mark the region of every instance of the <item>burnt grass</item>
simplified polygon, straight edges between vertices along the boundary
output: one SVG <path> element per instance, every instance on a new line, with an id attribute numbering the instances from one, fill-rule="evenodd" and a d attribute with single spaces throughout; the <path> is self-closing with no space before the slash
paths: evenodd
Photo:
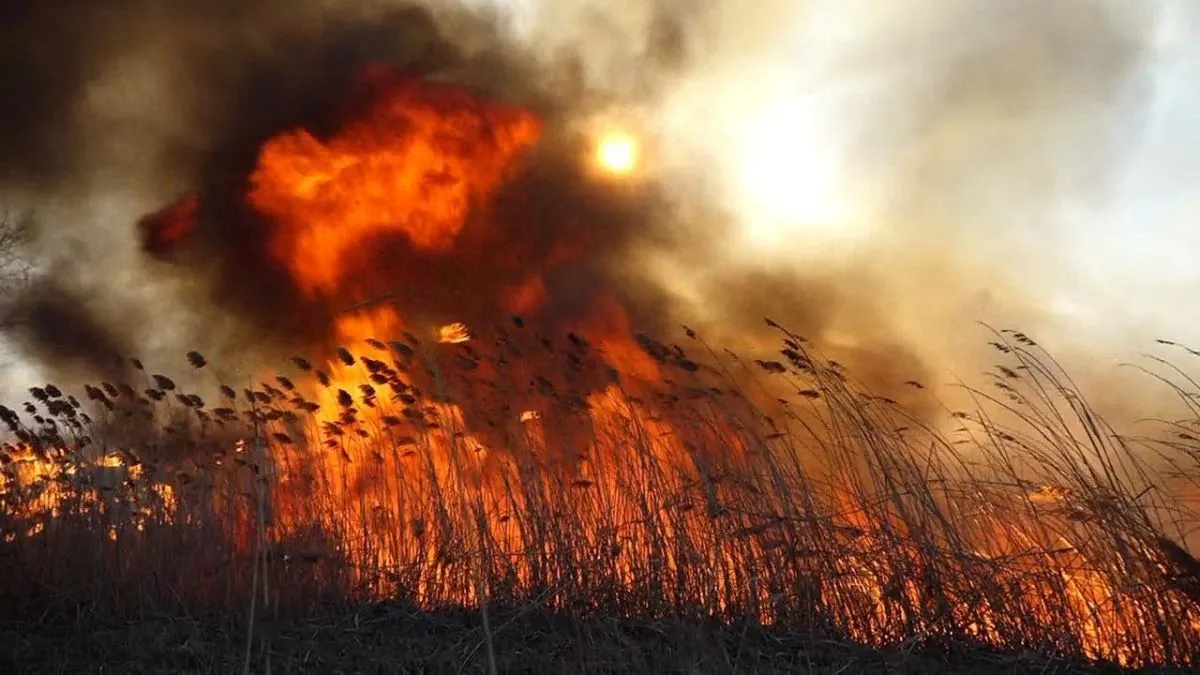
<path id="1" fill-rule="evenodd" d="M 82 607 L 73 616 L 61 613 L 36 615 L 34 606 L 23 607 L 24 618 L 10 617 L 0 623 L 0 671 L 11 673 L 466 673 L 489 672 L 481 613 L 470 610 L 423 611 L 406 605 L 388 603 L 350 607 L 330 608 L 301 617 L 265 617 L 256 621 L 249 635 L 244 615 L 228 614 L 201 616 L 148 616 L 124 621 L 92 616 Z M 1147 668 L 1138 671 L 1027 652 L 1015 653 L 969 645 L 910 644 L 902 648 L 876 649 L 826 635 L 796 632 L 749 624 L 679 620 L 640 621 L 614 618 L 572 618 L 538 609 L 492 607 L 490 613 L 496 671 L 504 673 L 1030 673 L 1189 672 L 1181 668 Z M 245 672 L 248 645 L 250 666 Z"/>

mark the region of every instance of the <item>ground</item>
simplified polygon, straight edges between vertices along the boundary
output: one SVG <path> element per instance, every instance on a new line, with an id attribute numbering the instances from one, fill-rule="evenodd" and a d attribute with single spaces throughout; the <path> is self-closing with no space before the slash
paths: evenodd
<path id="1" fill-rule="evenodd" d="M 573 620 L 540 612 L 494 610 L 491 617 L 497 670 L 501 673 L 1015 673 L 1116 673 L 1116 668 L 1053 660 L 1029 654 L 997 653 L 983 649 L 939 650 L 928 646 L 881 650 L 759 627 L 707 625 L 697 622 L 640 622 L 599 619 Z M 327 610 L 301 620 L 266 619 L 255 625 L 248 673 L 487 673 L 487 659 L 480 613 L 463 611 L 423 612 L 396 605 L 378 605 L 359 609 Z M 82 610 L 74 617 L 29 616 L 0 624 L 0 671 L 15 673 L 237 673 L 245 668 L 247 631 L 242 617 L 146 617 L 119 622 L 98 620 Z"/>

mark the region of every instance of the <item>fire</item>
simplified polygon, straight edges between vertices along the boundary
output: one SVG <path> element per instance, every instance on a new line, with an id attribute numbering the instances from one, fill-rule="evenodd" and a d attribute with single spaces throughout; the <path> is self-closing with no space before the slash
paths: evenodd
<path id="1" fill-rule="evenodd" d="M 152 255 L 161 256 L 168 254 L 191 235 L 196 225 L 200 204 L 199 195 L 189 194 L 166 207 L 141 219 L 138 224 L 138 229 L 143 241 L 143 248 Z"/>
<path id="2" fill-rule="evenodd" d="M 370 98 L 366 112 L 325 140 L 301 128 L 270 139 L 261 151 L 248 200 L 253 207 L 276 223 L 272 252 L 289 269 L 302 289 L 311 295 L 335 295 L 351 262 L 345 258 L 357 247 L 371 247 L 379 235 L 399 232 L 417 249 L 441 251 L 452 247 L 472 211 L 485 202 L 517 167 L 520 154 L 536 142 L 541 131 L 538 119 L 522 109 L 479 99 L 452 85 L 425 82 L 371 69 L 366 78 Z"/>
<path id="3" fill-rule="evenodd" d="M 350 303 L 362 288 L 380 289 L 399 279 L 409 284 L 410 307 L 436 314 L 444 309 L 420 302 L 426 287 L 458 282 L 456 278 L 409 278 L 405 270 L 379 265 L 376 251 L 384 237 L 400 236 L 414 261 L 448 260 L 458 267 L 449 273 L 470 281 L 473 250 L 458 242 L 467 227 L 476 227 L 475 241 L 492 229 L 513 225 L 494 222 L 489 203 L 507 181 L 521 176 L 525 156 L 541 136 L 541 122 L 531 111 L 487 99 L 451 84 L 428 82 L 374 67 L 364 74 L 365 102 L 351 107 L 352 115 L 336 132 L 320 139 L 305 128 L 277 134 L 262 146 L 245 201 L 269 224 L 271 254 L 284 264 L 297 287 L 311 297 L 324 297 Z M 383 303 L 338 316 L 334 329 L 339 344 L 353 349 L 378 343 L 377 336 L 395 336 L 405 331 L 430 338 L 436 346 L 471 344 L 476 326 L 457 321 L 427 327 L 424 316 L 404 315 L 396 305 Z M 603 351 L 606 366 L 645 383 L 658 377 L 656 365 L 633 343 L 623 307 L 614 299 L 599 292 L 572 327 Z M 511 283 L 495 288 L 472 288 L 465 293 L 489 296 L 493 308 L 535 317 L 554 295 L 537 269 L 513 271 Z M 343 392 L 362 392 L 386 379 L 378 365 L 366 370 L 346 359 L 333 358 L 327 370 Z M 637 159 L 637 142 L 630 134 L 611 134 L 602 145 L 601 155 L 615 172 L 632 168 Z M 548 270 L 587 252 L 578 243 L 556 242 L 536 264 Z M 377 419 L 383 406 L 369 400 L 365 410 L 329 399 L 331 409 L 350 408 L 321 420 L 331 425 L 348 413 Z M 397 372 L 394 388 L 443 386 L 436 374 L 431 382 L 419 374 Z M 589 381 L 573 384 L 583 398 L 605 385 L 592 374 Z M 493 411 L 459 411 L 466 426 Z M 431 348 L 414 339 L 408 348 L 418 352 L 417 364 Z M 481 254 L 503 260 L 509 252 L 492 249 Z M 406 355 L 405 368 L 416 367 Z"/>
<path id="4" fill-rule="evenodd" d="M 374 567 L 393 567 L 413 555 L 435 561 L 447 546 L 427 546 L 425 530 L 436 514 L 428 513 L 407 523 L 394 521 L 396 499 L 419 512 L 432 494 L 449 500 L 453 509 L 484 509 L 494 546 L 516 552 L 523 535 L 506 515 L 530 507 L 528 500 L 510 489 L 535 462 L 567 472 L 576 483 L 616 494 L 620 489 L 604 465 L 595 465 L 585 429 L 598 423 L 612 425 L 635 404 L 612 380 L 623 377 L 627 388 L 659 378 L 659 365 L 633 342 L 628 318 L 617 300 L 599 293 L 571 328 L 565 355 L 576 372 L 564 375 L 547 342 L 517 348 L 513 337 L 491 330 L 486 340 L 476 337 L 477 326 L 458 321 L 429 325 L 426 318 L 388 303 L 367 304 L 338 317 L 333 329 L 336 346 L 318 345 L 331 356 L 299 391 L 312 403 L 314 421 L 301 446 L 287 449 L 271 461 L 277 465 L 307 466 L 308 478 L 281 486 L 273 498 L 283 523 L 318 522 L 335 531 L 339 517 L 356 504 L 373 505 L 381 521 L 365 540 L 342 543 L 350 555 Z M 327 139 L 298 128 L 266 141 L 251 177 L 247 202 L 269 225 L 271 252 L 306 295 L 353 303 L 358 288 L 386 286 L 392 280 L 364 257 L 386 236 L 400 236 L 408 250 L 425 259 L 454 260 L 467 227 L 492 228 L 489 200 L 523 169 L 523 156 L 540 139 L 540 121 L 529 111 L 480 98 L 452 85 L 429 83 L 380 71 L 368 72 L 369 101 Z M 536 268 L 515 273 L 506 285 L 467 291 L 490 295 L 496 309 L 535 318 L 555 294 Z M 616 134 L 605 141 L 598 157 L 613 173 L 633 170 L 639 157 L 636 138 Z M 543 270 L 565 263 L 586 250 L 566 243 L 549 247 Z M 687 466 L 690 453 L 680 445 L 653 441 L 650 447 L 665 460 Z M 315 481 L 332 502 L 331 508 L 309 513 L 310 496 L 299 487 Z M 508 345 L 522 365 L 483 356 L 472 345 Z M 480 382 L 533 381 L 532 389 L 505 393 L 481 391 Z M 431 597 L 445 592 L 446 580 L 431 578 L 420 583 L 419 593 Z M 378 550 L 371 539 L 413 536 L 397 550 Z M 305 447 L 331 450 L 314 466 Z M 422 289 L 415 287 L 412 305 L 420 309 Z M 393 440 L 384 447 L 374 442 L 380 432 Z M 419 283 L 444 284 L 448 279 L 422 278 Z M 469 261 L 457 273 L 470 280 Z M 481 506 L 461 501 L 480 494 Z M 469 600 L 475 592 L 463 588 L 461 599 Z"/>
<path id="5" fill-rule="evenodd" d="M 245 432 L 268 441 L 235 441 L 212 467 L 190 470 L 192 484 L 208 473 L 202 490 L 162 485 L 163 469 L 141 470 L 126 451 L 98 454 L 84 466 L 82 454 L 20 446 L 1 455 L 0 500 L 7 525 L 16 517 L 24 529 L 5 533 L 10 541 L 36 540 L 67 517 L 83 516 L 135 552 L 155 551 L 151 532 L 167 531 L 167 542 L 213 529 L 212 517 L 242 557 L 267 548 L 276 575 L 303 565 L 313 576 L 306 582 L 340 584 L 353 597 L 376 599 L 404 594 L 420 605 L 475 604 L 506 587 L 536 593 L 540 604 L 566 611 L 606 610 L 614 587 L 647 594 L 652 602 L 769 623 L 796 620 L 788 613 L 819 606 L 843 633 L 866 644 L 893 645 L 920 637 L 958 636 L 1006 648 L 1046 639 L 1090 657 L 1132 664 L 1192 658 L 1159 638 L 1162 616 L 1175 617 L 1179 634 L 1200 633 L 1200 616 L 1188 590 L 1171 586 L 1195 561 L 1172 544 L 1130 532 L 1122 553 L 1111 551 L 1099 507 L 1083 504 L 1081 490 L 1055 485 L 1006 495 L 998 491 L 947 495 L 942 519 L 904 513 L 924 502 L 873 491 L 841 457 L 821 480 L 787 461 L 791 433 L 768 434 L 736 398 L 699 398 L 689 407 L 685 388 L 669 407 L 632 395 L 613 383 L 580 401 L 578 418 L 590 427 L 585 438 L 561 433 L 571 416 L 544 414 L 546 398 L 530 397 L 494 421 L 508 433 L 503 444 L 472 431 L 469 418 L 481 398 L 452 388 L 465 372 L 474 382 L 505 386 L 526 380 L 519 371 L 498 380 L 488 376 L 512 352 L 538 349 L 540 339 L 529 333 L 445 344 L 406 329 L 386 307 L 341 322 L 342 338 L 381 329 L 404 337 L 393 345 L 369 338 L 338 350 L 314 383 L 263 385 L 246 395 Z M 730 384 L 663 354 L 666 348 L 644 337 L 639 346 L 656 369 L 678 366 L 712 388 Z M 84 472 L 127 471 L 117 482 L 73 477 Z M 930 466 L 921 460 L 896 470 L 895 480 Z M 315 429 L 307 439 L 290 438 L 287 425 Z M 1026 500 L 1041 510 L 1069 506 L 1060 512 L 1023 512 Z M 1133 561 L 1150 565 L 1149 573 L 1118 567 Z M 286 411 L 304 409 L 314 416 L 289 421 Z M 587 348 L 578 344 L 562 361 L 571 364 Z M 125 550 L 119 570 L 135 575 Z M 725 413 L 704 415 L 719 400 Z M 424 368 L 436 374 L 414 386 Z M 120 516 L 135 527 L 111 525 Z"/>
<path id="6" fill-rule="evenodd" d="M 172 516 L 177 506 L 176 496 L 171 485 L 153 484 L 145 481 L 141 464 L 130 464 L 125 454 L 113 452 L 96 457 L 68 454 L 60 450 L 48 451 L 29 444 L 4 444 L 0 451 L 0 504 L 8 516 L 23 519 L 28 529 L 23 533 L 4 533 L 4 541 L 11 541 L 21 534 L 28 535 L 45 531 L 51 521 L 73 511 L 88 517 L 123 521 L 120 528 L 110 525 L 106 527 L 108 540 L 116 541 L 123 532 L 142 531 L 161 515 Z"/>
<path id="7" fill-rule="evenodd" d="M 448 344 L 460 344 L 470 341 L 471 335 L 469 327 L 460 322 L 456 322 L 439 327 L 437 339 L 439 343 Z"/>

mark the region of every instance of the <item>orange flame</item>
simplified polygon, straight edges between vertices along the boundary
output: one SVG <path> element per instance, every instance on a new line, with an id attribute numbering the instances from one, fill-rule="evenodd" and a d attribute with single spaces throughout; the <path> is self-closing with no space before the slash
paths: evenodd
<path id="1" fill-rule="evenodd" d="M 372 236 L 392 232 L 403 233 L 416 249 L 443 250 L 449 248 L 466 223 L 472 208 L 487 200 L 515 168 L 520 154 L 538 140 L 541 125 L 535 116 L 519 108 L 483 101 L 456 87 L 399 77 L 380 70 L 371 70 L 366 79 L 374 97 L 366 113 L 323 141 L 303 128 L 270 139 L 262 149 L 257 167 L 251 177 L 250 204 L 277 223 L 271 252 L 286 265 L 303 291 L 311 295 L 336 293 L 346 271 L 346 254 L 357 246 L 370 246 Z"/>
<path id="2" fill-rule="evenodd" d="M 189 194 L 158 211 L 143 217 L 138 223 L 138 228 L 144 250 L 152 255 L 159 256 L 167 255 L 192 234 L 196 226 L 200 205 L 199 195 Z"/>

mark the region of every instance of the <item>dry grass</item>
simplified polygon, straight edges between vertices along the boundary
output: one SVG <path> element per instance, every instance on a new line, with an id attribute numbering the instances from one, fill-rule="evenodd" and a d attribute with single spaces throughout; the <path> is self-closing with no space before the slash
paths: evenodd
<path id="1" fill-rule="evenodd" d="M 1112 662 L 1182 666 L 1200 660 L 1200 565 L 1185 548 L 1196 515 L 1187 500 L 1200 480 L 1200 389 L 1178 368 L 1166 380 L 1190 406 L 1191 418 L 1168 421 L 1157 438 L 1135 439 L 1110 430 L 1047 354 L 1021 333 L 999 332 L 994 345 L 1005 361 L 987 389 L 972 390 L 977 409 L 947 415 L 962 427 L 942 431 L 908 415 L 896 402 L 867 393 L 843 370 L 782 329 L 779 360 L 744 361 L 693 338 L 698 357 L 642 336 L 641 347 L 659 363 L 661 381 L 583 396 L 610 375 L 595 350 L 578 337 L 550 345 L 520 329 L 435 348 L 417 340 L 375 341 L 333 354 L 328 375 L 304 359 L 294 360 L 294 373 L 249 387 L 225 385 L 211 402 L 152 372 L 132 383 L 96 383 L 75 395 L 48 385 L 5 419 L 21 442 L 4 453 L 0 595 L 12 612 L 106 624 L 135 619 L 148 630 L 176 631 L 179 624 L 147 617 L 218 615 L 251 618 L 248 632 L 196 638 L 213 649 L 180 668 L 223 673 L 243 656 L 256 668 L 298 657 L 296 616 L 347 616 L 380 600 L 422 609 L 423 623 L 406 614 L 360 646 L 363 662 L 341 668 L 380 671 L 387 658 L 406 666 L 578 669 L 779 670 L 899 663 L 968 652 L 997 668 Z M 203 375 L 204 356 L 189 353 L 187 361 Z M 122 641 L 142 629 L 122 627 Z M 317 629 L 308 640 L 334 639 Z"/>

